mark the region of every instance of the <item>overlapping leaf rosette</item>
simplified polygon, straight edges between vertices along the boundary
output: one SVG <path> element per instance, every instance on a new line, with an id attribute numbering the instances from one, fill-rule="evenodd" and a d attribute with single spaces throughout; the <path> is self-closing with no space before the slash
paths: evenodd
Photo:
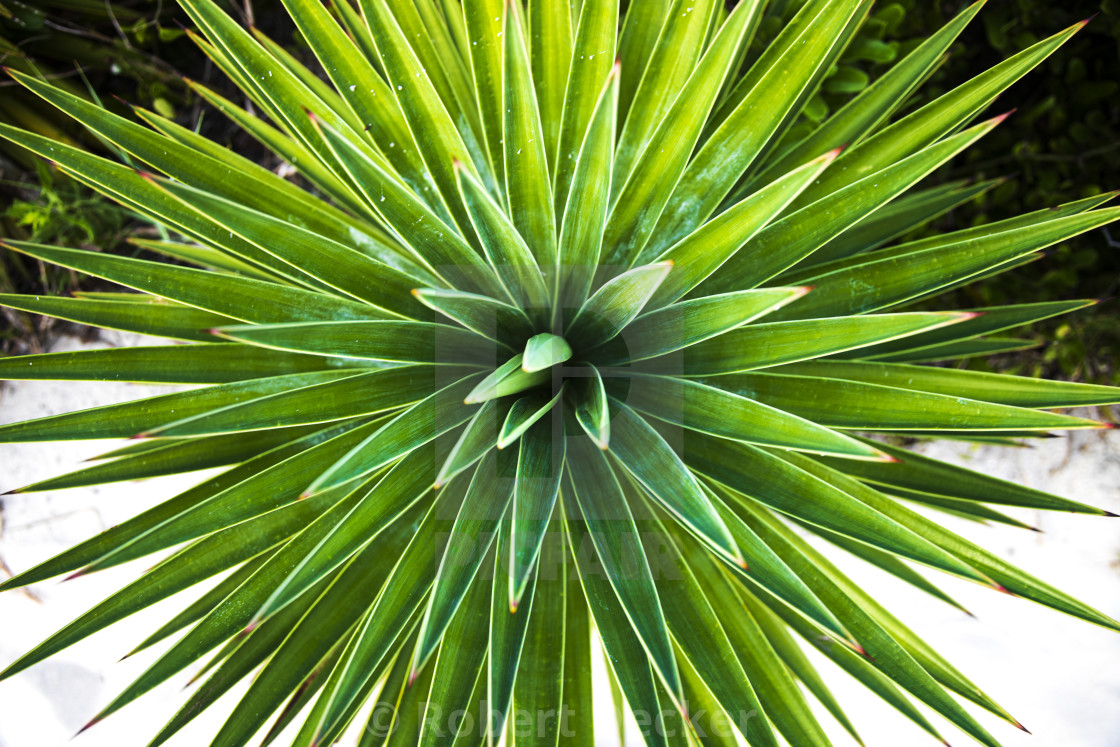
<path id="1" fill-rule="evenodd" d="M 911 696 L 988 746 L 997 742 L 956 699 L 1018 722 L 823 555 L 813 534 L 952 604 L 956 602 L 910 565 L 915 562 L 1116 629 L 1117 623 L 941 526 L 937 513 L 1021 525 L 1003 506 L 1100 514 L 1104 511 L 927 458 L 890 444 L 935 436 L 998 444 L 1101 424 L 1052 410 L 1117 402 L 1117 389 L 922 365 L 1021 348 L 1000 332 L 1088 305 L 1080 301 L 927 312 L 931 296 L 1036 259 L 1045 248 L 1117 219 L 1104 194 L 979 227 L 895 241 L 998 182 L 922 182 L 1004 118 L 972 123 L 1002 91 L 1047 57 L 1083 25 L 1060 32 L 905 115 L 908 97 L 933 71 L 981 4 L 970 6 L 815 129 L 798 118 L 839 61 L 852 58 L 869 1 L 741 2 L 729 10 L 717 1 L 516 0 L 284 1 L 327 78 L 323 80 L 258 30 L 245 28 L 209 0 L 180 0 L 196 26 L 190 35 L 251 102 L 242 106 L 197 83 L 194 90 L 298 171 L 290 181 L 152 111 L 122 117 L 44 81 L 13 72 L 13 79 L 79 121 L 123 156 L 119 162 L 0 123 L 0 134 L 166 228 L 168 240 L 135 243 L 174 262 L 10 241 L 9 249 L 129 288 L 62 298 L 3 295 L 9 307 L 179 341 L 171 344 L 26 356 L 0 361 L 3 377 L 199 384 L 177 393 L 0 427 L 4 442 L 140 437 L 82 469 L 19 492 L 76 487 L 220 467 L 216 475 L 6 582 L 6 589 L 160 554 L 158 564 L 7 668 L 8 677 L 142 608 L 209 580 L 191 603 L 136 648 L 162 643 L 163 653 L 95 721 L 191 666 L 201 683 L 152 744 L 162 743 L 241 680 L 252 679 L 213 743 L 238 746 L 261 734 L 306 746 L 333 743 L 354 723 L 359 744 L 594 744 L 592 664 L 602 647 L 619 714 L 634 713 L 648 745 L 736 744 L 735 730 L 752 745 L 827 745 L 807 694 L 857 734 L 801 647 L 812 646 L 936 738 L 941 737 Z M 785 22 L 772 45 L 750 43 L 766 18 Z M 434 714 L 471 713 L 473 727 L 454 732 Z M 698 713 L 721 714 L 732 730 L 703 728 Z"/>

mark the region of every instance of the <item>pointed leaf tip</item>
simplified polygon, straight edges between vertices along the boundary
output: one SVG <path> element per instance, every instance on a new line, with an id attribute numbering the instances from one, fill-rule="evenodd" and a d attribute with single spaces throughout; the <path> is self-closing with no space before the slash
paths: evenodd
<path id="1" fill-rule="evenodd" d="M 83 726 L 79 731 L 74 734 L 74 738 L 75 738 L 92 727 L 98 723 L 102 720 L 102 716 L 96 716 Z"/>
<path id="2" fill-rule="evenodd" d="M 1006 112 L 995 117 L 990 120 L 993 125 L 997 125 L 1001 123 L 1006 119 L 1017 111 L 1017 108 L 1012 108 Z"/>

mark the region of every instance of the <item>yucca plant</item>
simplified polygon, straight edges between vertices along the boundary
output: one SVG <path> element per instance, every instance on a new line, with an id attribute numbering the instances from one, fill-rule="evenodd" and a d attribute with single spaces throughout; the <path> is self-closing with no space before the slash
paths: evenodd
<path id="1" fill-rule="evenodd" d="M 816 128 L 800 117 L 868 19 L 869 0 L 743 1 L 729 11 L 716 0 L 531 0 L 385 0 L 284 2 L 331 82 L 323 82 L 265 36 L 242 27 L 210 0 L 181 0 L 200 46 L 255 104 L 259 117 L 197 84 L 194 89 L 295 167 L 307 184 L 300 187 L 148 110 L 120 118 L 44 81 L 13 71 L 13 78 L 152 170 L 138 170 L 7 125 L 0 134 L 186 239 L 143 244 L 178 265 L 13 241 L 10 250 L 139 290 L 71 298 L 3 296 L 10 307 L 191 343 L 27 356 L 0 361 L 5 378 L 101 379 L 210 385 L 157 397 L 1 427 L 2 441 L 138 437 L 85 469 L 19 490 L 48 490 L 227 466 L 224 472 L 3 583 L 7 590 L 67 573 L 85 574 L 166 550 L 174 553 L 7 668 L 7 678 L 124 617 L 207 579 L 220 578 L 135 650 L 181 635 L 92 725 L 205 656 L 201 684 L 152 744 L 160 744 L 244 677 L 255 677 L 213 743 L 233 746 L 294 733 L 294 745 L 328 745 L 360 722 L 359 744 L 593 745 L 591 660 L 605 650 L 618 710 L 631 709 L 649 745 L 827 745 L 800 685 L 857 734 L 800 647 L 806 641 L 937 739 L 940 735 L 903 690 L 987 746 L 998 743 L 954 697 L 1019 723 L 805 539 L 814 534 L 951 603 L 910 561 L 1116 629 L 1118 623 L 942 527 L 937 512 L 1015 524 L 1002 505 L 1102 515 L 1098 509 L 914 454 L 881 437 L 943 437 L 1002 444 L 1059 430 L 1107 427 L 1052 409 L 1118 402 L 1118 389 L 921 365 L 1016 347 L 998 332 L 1090 304 L 1076 301 L 945 312 L 905 310 L 941 292 L 1033 260 L 1048 246 L 1120 218 L 1104 194 L 1001 222 L 884 246 L 992 186 L 992 181 L 911 188 L 1005 118 L 970 124 L 1002 92 L 1080 29 L 1076 24 L 901 117 L 895 116 L 981 8 L 971 5 Z M 771 45 L 752 47 L 753 32 L 768 15 L 785 23 Z M 473 714 L 457 734 L 439 714 Z M 733 731 L 689 719 L 720 712 Z"/>

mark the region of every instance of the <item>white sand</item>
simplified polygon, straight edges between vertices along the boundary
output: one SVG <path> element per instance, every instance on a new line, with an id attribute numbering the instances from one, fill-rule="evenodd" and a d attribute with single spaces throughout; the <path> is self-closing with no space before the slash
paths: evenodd
<path id="1" fill-rule="evenodd" d="M 1007 747 L 1114 747 L 1120 743 L 1120 636 L 1039 606 L 933 572 L 926 574 L 978 616 L 971 618 L 835 550 L 829 555 L 1035 733 L 1033 738 L 984 713 L 977 717 Z M 169 599 L 0 684 L 0 747 L 105 747 L 146 743 L 185 700 L 181 689 L 192 672 L 182 674 L 70 742 L 75 732 L 158 657 L 163 645 L 118 664 L 116 660 L 192 599 Z M 1015 516 L 1044 530 L 1043 534 L 944 518 L 950 527 L 1112 616 L 1120 618 L 1120 520 L 1025 511 Z M 199 481 L 199 474 L 73 490 L 4 497 L 0 558 L 17 573 Z M 1024 449 L 977 448 L 942 442 L 924 447 L 923 452 L 1120 513 L 1120 435 L 1082 433 Z M 61 584 L 53 580 L 30 587 L 35 599 L 17 590 L 0 595 L 0 666 L 4 666 L 151 565 L 151 559 Z M 0 424 L 163 393 L 174 388 L 98 382 L 17 382 L 0 391 Z M 821 658 L 821 668 L 867 744 L 885 746 L 935 744 L 912 725 Z M 79 468 L 81 461 L 120 444 L 100 441 L 0 446 L 0 492 Z M 167 744 L 189 747 L 208 743 L 243 688 L 236 689 Z M 971 741 L 937 717 L 930 718 L 950 743 L 960 746 Z M 604 698 L 599 744 L 615 744 Z M 822 718 L 838 746 L 855 743 L 824 714 Z M 100 345 L 136 344 L 137 336 L 110 334 Z M 55 350 L 76 349 L 78 342 L 65 339 Z"/>

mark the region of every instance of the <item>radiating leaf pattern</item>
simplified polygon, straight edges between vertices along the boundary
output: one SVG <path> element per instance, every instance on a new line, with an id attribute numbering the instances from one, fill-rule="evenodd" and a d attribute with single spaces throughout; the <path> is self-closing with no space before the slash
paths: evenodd
<path id="1" fill-rule="evenodd" d="M 0 378 L 182 383 L 197 389 L 0 427 L 0 443 L 139 437 L 74 473 L 9 490 L 29 493 L 222 467 L 206 481 L 0 584 L 0 590 L 103 569 L 175 547 L 176 552 L 6 668 L 8 678 L 121 619 L 200 582 L 230 571 L 136 648 L 187 632 L 90 722 L 101 720 L 205 656 L 200 683 L 152 743 L 163 743 L 245 677 L 252 680 L 213 743 L 237 746 L 290 733 L 299 747 L 334 743 L 356 719 L 363 722 L 359 745 L 593 745 L 592 661 L 604 654 L 615 705 L 634 714 L 646 745 L 735 744 L 689 718 L 712 710 L 752 745 L 827 745 L 801 684 L 855 737 L 857 729 L 797 643 L 812 645 L 928 734 L 941 739 L 912 697 L 987 746 L 998 743 L 954 695 L 1017 726 L 1016 720 L 803 539 L 809 531 L 955 607 L 957 603 L 908 561 L 1017 595 L 1113 630 L 1120 624 L 941 526 L 936 511 L 1020 525 L 998 506 L 1104 514 L 1102 510 L 915 455 L 875 435 L 1002 440 L 1103 425 L 1052 409 L 1120 403 L 1120 390 L 922 365 L 1021 345 L 1015 338 L 985 336 L 1086 306 L 1085 301 L 931 312 L 936 294 L 1028 261 L 1042 249 L 1117 220 L 1105 194 L 1003 221 L 892 245 L 894 240 L 1000 181 L 915 186 L 1002 121 L 986 105 L 1079 30 L 1063 30 L 902 117 L 893 119 L 982 6 L 976 2 L 816 129 L 791 128 L 866 18 L 869 0 L 740 1 L 731 8 L 711 0 L 283 0 L 325 77 L 209 0 L 179 0 L 195 25 L 189 35 L 246 96 L 242 107 L 195 83 L 196 91 L 297 170 L 310 190 L 149 111 L 122 117 L 26 73 L 11 78 L 130 155 L 145 171 L 0 123 L 0 134 L 167 229 L 168 240 L 137 242 L 175 264 L 16 241 L 5 248 L 123 286 L 77 299 L 0 295 L 6 307 L 178 341 L 134 348 L 34 355 L 0 360 Z M 756 29 L 791 19 L 768 48 L 753 45 Z M 450 712 L 472 714 L 472 727 L 440 721 Z"/>

